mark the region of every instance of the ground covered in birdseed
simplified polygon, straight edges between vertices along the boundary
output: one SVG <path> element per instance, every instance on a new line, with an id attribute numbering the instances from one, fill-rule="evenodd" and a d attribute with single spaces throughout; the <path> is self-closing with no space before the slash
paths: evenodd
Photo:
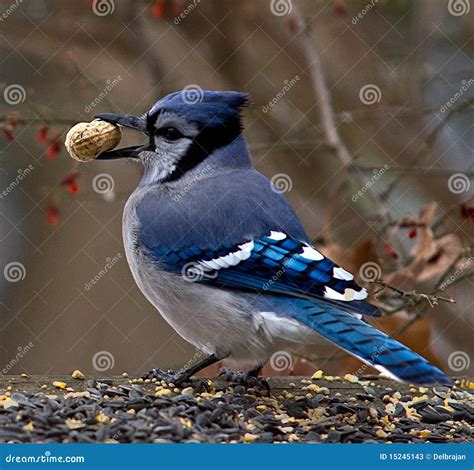
<path id="1" fill-rule="evenodd" d="M 355 376 L 337 377 L 324 377 L 320 371 L 311 378 L 297 377 L 277 377 L 269 379 L 272 396 L 267 396 L 264 389 L 255 390 L 213 379 L 197 379 L 178 389 L 174 385 L 141 379 L 131 380 L 125 377 L 106 379 L 88 379 L 76 370 L 72 377 L 4 377 L 0 379 L 0 442 L 15 443 L 100 442 L 115 443 L 144 442 L 189 442 L 240 443 L 298 442 L 355 443 L 371 442 L 458 443 L 473 442 L 474 406 L 472 382 L 459 380 L 453 388 L 442 387 L 430 388 L 403 386 L 388 380 L 372 377 L 359 379 Z"/>

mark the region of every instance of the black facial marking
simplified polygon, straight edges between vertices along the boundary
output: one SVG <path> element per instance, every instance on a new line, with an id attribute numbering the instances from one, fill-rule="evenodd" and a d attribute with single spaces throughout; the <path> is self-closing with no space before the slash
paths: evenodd
<path id="1" fill-rule="evenodd" d="M 175 169 L 163 182 L 169 182 L 177 180 L 187 172 L 195 167 L 211 154 L 215 150 L 227 145 L 240 135 L 241 131 L 241 124 L 238 120 L 225 127 L 213 128 L 205 128 L 198 133 L 194 138 L 191 145 L 178 163 Z"/>

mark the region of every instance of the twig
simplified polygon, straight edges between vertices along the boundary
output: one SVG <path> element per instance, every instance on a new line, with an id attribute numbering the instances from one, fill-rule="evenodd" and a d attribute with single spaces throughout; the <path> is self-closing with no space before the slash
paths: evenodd
<path id="1" fill-rule="evenodd" d="M 428 294 L 420 293 L 414 290 L 412 291 L 404 291 L 383 281 L 376 280 L 374 281 L 370 281 L 383 287 L 376 293 L 380 293 L 384 289 L 388 289 L 395 292 L 399 295 L 404 298 L 408 298 L 417 301 L 426 300 L 431 307 L 438 304 L 439 301 L 442 301 L 450 303 L 454 303 L 457 302 L 453 299 L 433 294 Z"/>
<path id="2" fill-rule="evenodd" d="M 462 170 L 456 169 L 432 169 L 420 167 L 388 167 L 378 166 L 354 165 L 354 169 L 364 172 L 372 172 L 376 170 L 380 170 L 384 169 L 388 172 L 409 174 L 413 175 L 422 176 L 426 175 L 443 177 L 452 175 L 452 174 L 461 172 L 468 177 L 474 177 L 474 171 L 466 172 Z"/>
<path id="3" fill-rule="evenodd" d="M 350 168 L 353 164 L 353 160 L 347 148 L 343 142 L 339 134 L 336 123 L 335 116 L 331 103 L 331 99 L 329 91 L 326 85 L 323 71 L 319 56 L 308 32 L 307 26 L 303 18 L 295 6 L 294 10 L 298 32 L 301 35 L 304 52 L 308 63 L 309 73 L 312 80 L 314 91 L 319 100 L 319 108 L 321 116 L 321 121 L 324 133 L 327 141 L 334 149 L 336 154 L 346 169 Z M 389 213 L 378 193 L 363 174 L 358 175 L 353 175 L 357 177 L 360 183 L 365 186 L 373 201 L 381 218 L 385 221 L 389 219 Z M 352 176 L 348 171 L 348 176 Z"/>

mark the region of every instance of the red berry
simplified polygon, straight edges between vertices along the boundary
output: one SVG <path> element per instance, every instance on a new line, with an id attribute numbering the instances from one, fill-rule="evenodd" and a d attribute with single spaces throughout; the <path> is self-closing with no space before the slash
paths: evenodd
<path id="1" fill-rule="evenodd" d="M 11 130 L 4 127 L 2 130 L 4 135 L 5 139 L 10 142 L 14 141 L 14 136 Z"/>
<path id="2" fill-rule="evenodd" d="M 174 0 L 172 6 L 172 14 L 174 17 L 178 16 L 182 13 L 184 9 L 183 2 L 180 0 Z"/>
<path id="3" fill-rule="evenodd" d="M 47 125 L 42 125 L 39 130 L 37 136 L 37 141 L 42 144 L 46 143 L 47 141 L 47 136 L 49 129 Z"/>
<path id="4" fill-rule="evenodd" d="M 160 19 L 159 18 L 163 17 L 166 11 L 166 6 L 164 1 L 162 0 L 156 0 L 152 7 L 152 15 L 156 18 Z"/>
<path id="5" fill-rule="evenodd" d="M 346 15 L 347 13 L 346 7 L 341 3 L 339 1 L 335 0 L 333 4 L 333 7 L 336 13 L 340 15 Z"/>
<path id="6" fill-rule="evenodd" d="M 46 210 L 48 223 L 52 225 L 58 224 L 59 220 L 59 211 L 56 205 L 52 204 L 50 204 L 47 208 Z"/>
<path id="7" fill-rule="evenodd" d="M 59 152 L 61 148 L 61 145 L 57 137 L 52 140 L 51 140 L 49 145 L 48 146 L 46 151 L 47 159 L 50 160 L 54 160 Z"/>
<path id="8" fill-rule="evenodd" d="M 72 194 L 78 193 L 79 191 L 79 186 L 77 182 L 78 177 L 79 179 L 80 173 L 76 171 L 67 176 L 61 181 L 60 185 L 66 187 L 68 191 Z"/>

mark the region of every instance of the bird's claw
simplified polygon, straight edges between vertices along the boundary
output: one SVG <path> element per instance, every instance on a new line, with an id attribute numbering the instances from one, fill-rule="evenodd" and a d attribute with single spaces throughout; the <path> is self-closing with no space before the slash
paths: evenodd
<path id="1" fill-rule="evenodd" d="M 254 373 L 250 372 L 234 371 L 227 368 L 220 368 L 219 371 L 219 376 L 223 377 L 226 381 L 232 384 L 237 384 L 241 385 L 258 390 L 264 390 L 270 393 L 270 388 L 267 380 L 261 377 L 259 377 Z"/>
<path id="2" fill-rule="evenodd" d="M 170 369 L 167 372 L 159 368 L 154 368 L 147 373 L 142 376 L 143 379 L 155 379 L 159 381 L 164 381 L 169 384 L 169 383 L 178 384 L 183 381 L 186 377 L 180 377 L 177 373 Z"/>

